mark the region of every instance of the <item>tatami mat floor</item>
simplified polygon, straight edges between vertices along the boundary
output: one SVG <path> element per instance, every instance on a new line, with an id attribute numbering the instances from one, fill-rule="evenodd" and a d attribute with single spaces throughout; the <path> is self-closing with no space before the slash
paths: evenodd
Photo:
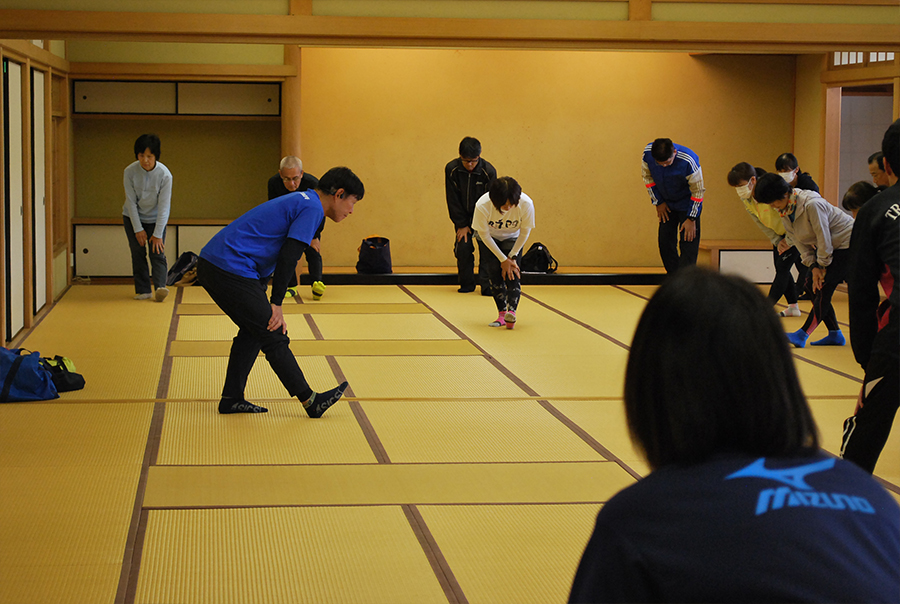
<path id="1" fill-rule="evenodd" d="M 73 286 L 23 341 L 24 348 L 71 357 L 88 382 L 86 388 L 51 402 L 2 405 L 0 416 L 0 603 L 246 604 L 292 602 L 424 603 L 563 602 L 598 509 L 610 496 L 649 471 L 628 437 L 621 398 L 628 344 L 652 286 L 534 286 L 525 288 L 515 331 L 486 327 L 495 314 L 492 300 L 441 286 L 329 286 L 324 300 L 295 299 L 284 304 L 293 349 L 313 388 L 326 389 L 345 378 L 352 384 L 347 397 L 320 420 L 309 420 L 297 400 L 289 400 L 262 356 L 249 377 L 247 396 L 271 409 L 261 416 L 222 416 L 215 412 L 234 329 L 201 288 L 181 288 L 163 304 L 132 301 L 129 286 Z M 838 452 L 842 420 L 852 412 L 862 375 L 848 347 L 796 350 L 796 363 L 827 451 Z M 900 425 L 896 425 L 875 474 L 900 499 Z M 846 295 L 837 294 L 838 320 L 847 324 Z M 784 319 L 786 329 L 795 330 L 803 319 Z"/>

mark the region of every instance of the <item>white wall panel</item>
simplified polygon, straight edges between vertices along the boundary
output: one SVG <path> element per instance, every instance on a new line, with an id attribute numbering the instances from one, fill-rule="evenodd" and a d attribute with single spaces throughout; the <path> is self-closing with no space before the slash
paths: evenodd
<path id="1" fill-rule="evenodd" d="M 131 258 L 126 234 L 123 225 L 75 225 L 75 275 L 82 277 L 132 277 Z M 178 233 L 170 224 L 166 232 L 166 247 L 167 263 L 170 268 L 176 259 Z"/>
<path id="2" fill-rule="evenodd" d="M 46 286 L 47 230 L 46 226 L 45 147 L 45 73 L 33 69 L 32 92 L 32 152 L 33 178 L 32 182 L 33 200 L 33 270 L 34 280 L 33 285 L 34 305 L 33 312 L 37 313 L 46 303 L 47 295 Z"/>
<path id="3" fill-rule="evenodd" d="M 178 113 L 198 115 L 280 115 L 280 88 L 277 84 L 227 83 L 178 83 Z"/>
<path id="4" fill-rule="evenodd" d="M 719 258 L 719 270 L 723 273 L 741 276 L 754 283 L 771 283 L 774 279 L 775 271 L 772 251 L 737 251 L 721 250 Z"/>
<path id="5" fill-rule="evenodd" d="M 76 113 L 95 113 L 174 114 L 176 110 L 176 84 L 172 82 L 121 82 L 75 81 L 74 86 L 74 109 Z"/>

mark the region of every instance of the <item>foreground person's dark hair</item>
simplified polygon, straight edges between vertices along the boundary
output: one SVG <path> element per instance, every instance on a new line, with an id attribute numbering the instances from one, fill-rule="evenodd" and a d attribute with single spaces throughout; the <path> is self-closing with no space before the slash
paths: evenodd
<path id="1" fill-rule="evenodd" d="M 651 467 L 701 462 L 720 452 L 738 452 L 753 456 L 784 456 L 816 451 L 818 444 L 815 424 L 800 387 L 783 328 L 772 307 L 757 287 L 742 279 L 693 267 L 682 269 L 666 280 L 648 303 L 637 327 L 627 365 L 624 398 L 629 429 L 636 445 L 643 450 Z"/>

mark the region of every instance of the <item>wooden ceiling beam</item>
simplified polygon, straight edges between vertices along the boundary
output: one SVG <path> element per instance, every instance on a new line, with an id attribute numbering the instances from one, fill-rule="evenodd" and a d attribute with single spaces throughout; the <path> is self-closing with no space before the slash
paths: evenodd
<path id="1" fill-rule="evenodd" d="M 516 48 L 611 50 L 619 49 L 718 52 L 812 53 L 839 50 L 899 50 L 900 24 L 772 24 L 640 21 L 617 21 L 336 17 L 293 15 L 245 15 L 24 10 L 0 10 L 0 38 L 73 40 L 82 39 L 117 41 L 282 44 L 310 46 L 368 47 Z"/>

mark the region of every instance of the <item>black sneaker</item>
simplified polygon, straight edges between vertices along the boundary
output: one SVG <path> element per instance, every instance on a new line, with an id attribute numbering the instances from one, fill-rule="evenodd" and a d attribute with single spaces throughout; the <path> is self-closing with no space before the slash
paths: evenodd
<path id="1" fill-rule="evenodd" d="M 268 411 L 268 409 L 251 403 L 245 400 L 221 399 L 218 410 L 220 414 L 251 413 L 264 413 Z"/>
<path id="2" fill-rule="evenodd" d="M 468 293 L 473 292 L 475 291 L 475 287 L 474 285 L 472 286 L 461 286 L 457 291 L 460 293 Z"/>
<path id="3" fill-rule="evenodd" d="M 337 387 L 324 393 L 315 393 L 309 405 L 305 407 L 307 413 L 310 418 L 319 418 L 332 406 L 340 400 L 348 386 L 346 381 Z"/>

